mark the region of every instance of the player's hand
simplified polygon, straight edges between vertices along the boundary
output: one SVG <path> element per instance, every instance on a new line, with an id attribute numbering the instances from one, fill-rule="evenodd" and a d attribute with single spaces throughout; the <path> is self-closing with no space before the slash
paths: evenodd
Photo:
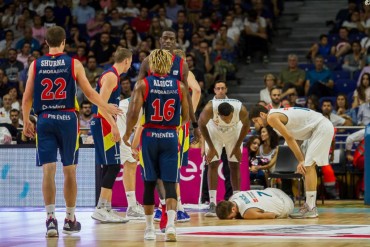
<path id="1" fill-rule="evenodd" d="M 131 144 L 129 140 L 130 140 L 130 138 L 131 134 L 126 132 L 125 134 L 122 138 L 122 139 L 125 145 L 129 147 L 131 147 Z"/>
<path id="2" fill-rule="evenodd" d="M 206 155 L 206 162 L 207 164 L 211 163 L 211 162 L 215 155 L 216 156 L 218 160 L 219 158 L 219 156 L 215 148 L 213 147 L 214 148 L 209 148 L 208 153 Z"/>
<path id="3" fill-rule="evenodd" d="M 116 125 L 111 128 L 112 137 L 112 141 L 116 142 L 120 142 L 120 133 L 117 126 Z"/>
<path id="4" fill-rule="evenodd" d="M 191 144 L 196 145 L 194 144 L 198 144 L 201 139 L 201 133 L 199 127 L 198 128 L 194 128 L 193 131 L 194 136 L 191 141 Z"/>
<path id="5" fill-rule="evenodd" d="M 297 173 L 299 173 L 303 175 L 305 175 L 306 171 L 306 167 L 304 166 L 304 162 L 300 162 L 297 167 Z"/>
<path id="6" fill-rule="evenodd" d="M 251 172 L 256 173 L 258 172 L 258 167 L 256 166 L 252 166 L 250 170 Z"/>
<path id="7" fill-rule="evenodd" d="M 232 151 L 230 155 L 231 158 L 233 155 L 234 155 L 238 161 L 239 163 L 241 160 L 242 155 L 241 151 L 240 146 L 235 146 Z"/>
<path id="8" fill-rule="evenodd" d="M 134 148 L 131 149 L 132 155 L 132 157 L 137 161 L 139 161 L 139 154 L 138 149 Z"/>
<path id="9" fill-rule="evenodd" d="M 34 124 L 28 119 L 23 121 L 25 122 L 24 123 L 23 132 L 25 136 L 30 138 L 34 138 L 35 134 Z"/>
<path id="10" fill-rule="evenodd" d="M 122 109 L 121 109 L 115 104 L 108 104 L 108 106 L 105 110 L 107 113 L 108 114 L 115 116 L 120 115 L 124 114 L 123 113 Z"/>

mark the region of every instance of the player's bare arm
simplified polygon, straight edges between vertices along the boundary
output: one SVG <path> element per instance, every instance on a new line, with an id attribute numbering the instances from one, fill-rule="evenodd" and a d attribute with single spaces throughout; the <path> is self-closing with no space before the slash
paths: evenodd
<path id="1" fill-rule="evenodd" d="M 287 122 L 286 116 L 282 114 L 278 113 L 273 113 L 269 115 L 268 116 L 267 121 L 269 125 L 279 131 L 284 138 L 290 148 L 293 152 L 299 163 L 297 169 L 299 173 L 303 174 L 305 173 L 304 160 L 304 156 L 300 148 L 295 139 L 283 123 L 284 122 L 282 121 Z"/>
<path id="2" fill-rule="evenodd" d="M 219 156 L 216 150 L 210 137 L 209 132 L 206 126 L 209 121 L 213 118 L 213 110 L 212 101 L 211 101 L 207 103 L 200 115 L 198 120 L 199 128 L 203 136 L 209 147 L 209 150 L 206 156 L 206 163 L 210 163 L 215 155 L 218 159 L 219 157 Z"/>
<path id="3" fill-rule="evenodd" d="M 33 138 L 35 134 L 35 129 L 33 124 L 29 119 L 30 113 L 32 106 L 33 100 L 34 86 L 34 82 L 35 76 L 34 71 L 35 61 L 33 61 L 30 65 L 28 73 L 28 77 L 24 94 L 23 95 L 22 106 L 23 118 L 24 126 L 23 131 L 24 135 L 28 137 Z"/>
<path id="4" fill-rule="evenodd" d="M 149 71 L 149 61 L 148 57 L 146 57 L 141 64 L 140 69 L 138 75 L 137 81 L 144 79 L 147 75 L 147 71 Z"/>
<path id="5" fill-rule="evenodd" d="M 144 103 L 144 96 L 146 88 L 146 84 L 143 80 L 139 80 L 135 85 L 129 105 L 127 114 L 126 131 L 125 135 L 123 137 L 123 141 L 124 141 L 126 145 L 131 146 L 129 142 L 129 139 L 133 129 L 137 121 L 139 116 L 140 110 Z"/>
<path id="6" fill-rule="evenodd" d="M 191 100 L 192 98 L 193 111 L 196 112 L 197 108 L 198 105 L 200 100 L 201 94 L 201 89 L 198 82 L 195 77 L 193 73 L 190 71 L 189 70 L 188 79 L 188 83 L 189 87 L 192 91 Z"/>
<path id="7" fill-rule="evenodd" d="M 247 210 L 246 210 L 244 214 L 243 213 L 243 218 L 246 219 L 274 219 L 278 216 L 274 213 L 270 212 L 266 212 L 261 209 L 257 208 L 251 208 Z"/>
<path id="8" fill-rule="evenodd" d="M 247 110 L 245 106 L 243 104 L 239 113 L 239 118 L 242 123 L 242 127 L 240 131 L 239 137 L 236 143 L 230 156 L 235 155 L 235 156 L 240 163 L 241 157 L 241 152 L 240 147 L 246 135 L 248 134 L 250 127 L 249 115 Z"/>
<path id="9" fill-rule="evenodd" d="M 181 95 L 182 93 L 181 107 L 182 125 L 183 125 L 189 121 L 189 112 L 188 107 L 189 109 L 189 103 L 188 101 L 186 89 L 183 83 L 180 83 Z"/>

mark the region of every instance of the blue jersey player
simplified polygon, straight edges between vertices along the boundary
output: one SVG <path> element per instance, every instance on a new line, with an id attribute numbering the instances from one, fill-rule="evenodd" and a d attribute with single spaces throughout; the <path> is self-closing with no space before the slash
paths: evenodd
<path id="1" fill-rule="evenodd" d="M 177 128 L 187 122 L 189 117 L 189 109 L 186 87 L 178 80 L 168 75 L 172 64 L 172 54 L 165 50 L 158 49 L 151 52 L 149 56 L 149 64 L 150 70 L 154 73 L 136 83 L 127 114 L 127 128 L 123 139 L 126 145 L 130 145 L 128 141 L 138 118 L 141 107 L 143 107 L 144 114 L 143 125 L 144 128 L 141 137 L 141 150 L 140 157 L 144 182 L 144 197 L 143 201 L 146 218 L 146 227 L 144 239 L 149 240 L 155 240 L 155 232 L 153 223 L 154 203 L 154 190 L 158 179 L 162 179 L 165 190 L 168 219 L 165 235 L 166 241 L 176 241 L 176 233 L 174 225 L 174 221 L 176 216 L 177 197 L 176 190 L 176 183 L 178 182 L 179 164 L 178 141 Z"/>
<path id="2" fill-rule="evenodd" d="M 58 225 L 55 215 L 55 196 L 56 192 L 55 181 L 57 152 L 59 148 L 65 178 L 64 189 L 64 195 L 66 203 L 66 216 L 63 227 L 63 232 L 67 234 L 79 232 L 81 228 L 80 222 L 76 221 L 75 212 L 77 191 L 76 174 L 76 168 L 78 156 L 78 143 L 79 133 L 77 112 L 78 108 L 76 97 L 76 81 L 89 100 L 99 106 L 103 115 L 112 127 L 112 141 L 118 141 L 120 137 L 118 129 L 112 116 L 120 112 L 116 106 L 106 104 L 91 87 L 86 77 L 84 68 L 80 62 L 68 56 L 63 53 L 66 36 L 64 29 L 57 25 L 48 29 L 46 35 L 46 42 L 49 47 L 49 54 L 42 57 L 31 63 L 22 105 L 24 124 L 24 134 L 28 137 L 35 137 L 35 128 L 29 118 L 32 104 L 35 112 L 38 116 L 37 125 L 37 153 L 40 164 L 43 168 L 43 181 L 42 188 L 47 216 L 46 225 L 47 229 L 46 237 L 58 237 Z"/>

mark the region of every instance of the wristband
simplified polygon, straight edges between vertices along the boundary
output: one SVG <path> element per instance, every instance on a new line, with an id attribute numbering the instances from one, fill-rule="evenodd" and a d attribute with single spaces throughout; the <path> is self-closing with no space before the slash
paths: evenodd
<path id="1" fill-rule="evenodd" d="M 198 128 L 199 127 L 197 122 L 192 122 L 193 129 L 194 128 Z"/>

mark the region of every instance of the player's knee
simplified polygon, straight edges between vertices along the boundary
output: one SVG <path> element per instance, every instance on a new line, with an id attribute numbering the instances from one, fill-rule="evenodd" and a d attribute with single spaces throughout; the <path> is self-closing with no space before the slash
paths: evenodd
<path id="1" fill-rule="evenodd" d="M 143 204 L 146 205 L 153 205 L 155 204 L 154 195 L 154 190 L 156 185 L 156 181 L 144 181 L 144 187 Z"/>
<path id="2" fill-rule="evenodd" d="M 229 162 L 229 165 L 230 169 L 239 169 L 239 163 L 237 162 Z"/>
<path id="3" fill-rule="evenodd" d="M 208 165 L 210 170 L 211 168 L 213 170 L 214 169 L 218 169 L 219 163 L 219 161 L 212 161 L 214 162 L 210 162 Z"/>
<path id="4" fill-rule="evenodd" d="M 120 170 L 120 165 L 105 165 L 107 166 L 105 175 L 103 176 L 102 187 L 109 189 L 112 189 L 116 178 Z"/>
<path id="5" fill-rule="evenodd" d="M 124 167 L 125 171 L 127 168 L 127 170 L 132 171 L 136 171 L 137 165 L 137 163 L 135 162 L 125 162 Z"/>
<path id="6" fill-rule="evenodd" d="M 177 200 L 176 185 L 176 183 L 172 182 L 163 182 L 165 190 L 166 198 L 167 199 L 173 199 Z"/>

